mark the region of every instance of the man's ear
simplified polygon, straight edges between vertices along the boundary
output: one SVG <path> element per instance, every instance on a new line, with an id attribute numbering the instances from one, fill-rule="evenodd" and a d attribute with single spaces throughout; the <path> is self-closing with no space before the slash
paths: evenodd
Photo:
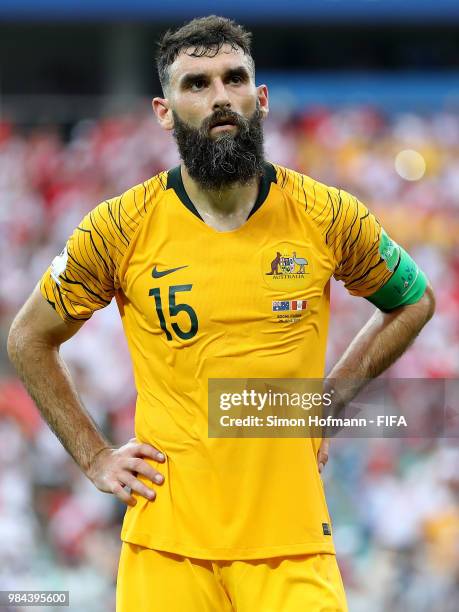
<path id="1" fill-rule="evenodd" d="M 152 107 L 158 121 L 162 128 L 166 130 L 172 130 L 174 126 L 172 110 L 169 106 L 169 102 L 167 98 L 155 97 L 152 101 Z"/>
<path id="2" fill-rule="evenodd" d="M 260 111 L 261 111 L 263 119 L 266 119 L 269 111 L 269 100 L 268 89 L 266 85 L 262 84 L 262 85 L 257 86 L 257 97 Z"/>

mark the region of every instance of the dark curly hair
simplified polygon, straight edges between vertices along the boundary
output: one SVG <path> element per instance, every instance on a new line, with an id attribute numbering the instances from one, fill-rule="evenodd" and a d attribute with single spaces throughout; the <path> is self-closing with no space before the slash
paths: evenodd
<path id="1" fill-rule="evenodd" d="M 158 44 L 158 51 L 156 57 L 156 61 L 159 78 L 164 92 L 169 84 L 169 68 L 182 50 L 192 48 L 190 55 L 197 57 L 207 56 L 212 57 L 218 54 L 224 44 L 229 44 L 234 50 L 241 49 L 249 59 L 250 69 L 254 75 L 255 70 L 254 63 L 251 53 L 251 33 L 245 30 L 242 26 L 227 18 L 213 15 L 194 19 L 175 31 L 169 30 L 164 34 Z"/>

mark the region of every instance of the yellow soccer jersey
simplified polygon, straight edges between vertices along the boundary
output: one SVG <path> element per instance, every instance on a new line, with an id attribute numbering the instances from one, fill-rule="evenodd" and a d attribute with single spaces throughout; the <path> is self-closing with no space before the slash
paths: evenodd
<path id="1" fill-rule="evenodd" d="M 152 444 L 166 454 L 165 481 L 153 503 L 137 495 L 137 506 L 127 509 L 121 536 L 126 542 L 202 559 L 248 559 L 311 553 L 334 553 L 329 516 L 316 460 L 317 440 L 296 438 L 218 439 L 208 437 L 207 396 L 208 378 L 321 378 L 324 374 L 329 308 L 329 283 L 332 276 L 343 281 L 352 294 L 366 297 L 382 287 L 391 274 L 378 252 L 381 230 L 379 223 L 355 197 L 290 170 L 266 162 L 257 202 L 243 227 L 220 233 L 204 223 L 184 190 L 180 168 L 165 172 L 98 206 L 86 216 L 41 280 L 41 292 L 64 320 L 87 319 L 115 296 L 131 353 L 138 396 L 135 420 L 136 439 Z M 288 301 L 291 309 L 279 311 L 275 304 Z"/>

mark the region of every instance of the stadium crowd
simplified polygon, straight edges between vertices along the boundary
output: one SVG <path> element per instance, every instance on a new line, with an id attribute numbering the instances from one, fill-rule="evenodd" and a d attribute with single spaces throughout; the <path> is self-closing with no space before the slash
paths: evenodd
<path id="1" fill-rule="evenodd" d="M 426 115 L 406 114 L 386 116 L 373 108 L 351 108 L 335 111 L 319 108 L 270 118 L 266 126 L 267 159 L 299 170 L 327 184 L 337 185 L 355 194 L 375 212 L 389 234 L 408 249 L 432 281 L 437 297 L 437 313 L 411 349 L 390 369 L 389 376 L 404 378 L 453 378 L 459 375 L 459 116 L 445 110 Z M 459 454 L 453 440 L 411 439 L 335 440 L 324 476 L 334 527 L 336 545 L 352 612 L 408 611 L 451 612 L 459 610 Z M 0 589 L 42 589 L 71 590 L 71 611 L 97 612 L 114 609 L 114 586 L 119 548 L 119 531 L 124 509 L 110 496 L 100 493 L 85 479 L 40 418 L 29 397 L 14 376 L 3 351 L 0 366 Z M 3 264 L 0 291 L 0 334 L 3 345 L 13 316 L 83 215 L 101 201 L 179 162 L 171 135 L 162 131 L 148 113 L 140 113 L 78 122 L 63 136 L 59 128 L 50 126 L 24 130 L 6 122 L 0 124 L 0 258 Z M 83 401 L 115 445 L 132 438 L 135 397 L 128 353 L 114 303 L 91 319 L 62 350 Z M 333 282 L 328 362 L 333 364 L 373 309 L 365 300 L 350 297 L 339 283 Z M 420 180 L 406 180 L 396 171 L 395 158 L 400 151 L 414 149 L 424 158 L 426 171 Z"/>

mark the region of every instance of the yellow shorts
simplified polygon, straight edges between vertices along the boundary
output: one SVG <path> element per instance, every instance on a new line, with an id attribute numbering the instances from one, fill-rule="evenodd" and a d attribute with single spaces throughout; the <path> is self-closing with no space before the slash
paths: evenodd
<path id="1" fill-rule="evenodd" d="M 123 542 L 121 551 L 117 583 L 116 612 L 337 612 L 347 612 L 347 607 L 343 584 L 335 556 L 330 554 L 315 554 L 247 561 L 212 561 L 195 559 L 142 547 L 134 544 Z"/>

